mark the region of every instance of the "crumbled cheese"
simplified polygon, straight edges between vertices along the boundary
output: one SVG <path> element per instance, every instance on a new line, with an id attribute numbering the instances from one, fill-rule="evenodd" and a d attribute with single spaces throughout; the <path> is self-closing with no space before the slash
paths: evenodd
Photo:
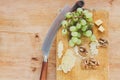
<path id="1" fill-rule="evenodd" d="M 63 70 L 64 73 L 66 73 L 70 71 L 72 71 L 70 70 L 74 67 L 76 58 L 76 56 L 74 55 L 74 51 L 72 49 L 68 49 L 62 59 L 62 61 L 60 65 L 58 66 L 57 70 Z"/>
<path id="2" fill-rule="evenodd" d="M 103 23 L 103 21 L 99 19 L 100 20 L 95 21 L 95 23 L 98 27 L 99 26 Z"/>
<path id="3" fill-rule="evenodd" d="M 98 41 L 94 41 L 96 42 L 91 42 L 90 45 L 90 53 L 93 55 L 97 55 L 98 53 L 98 48 L 97 48 L 99 45 Z"/>
<path id="4" fill-rule="evenodd" d="M 79 49 L 77 45 L 76 47 L 75 45 L 74 50 L 77 56 L 78 54 L 79 56 Z"/>
<path id="5" fill-rule="evenodd" d="M 105 30 L 102 25 L 97 29 L 101 32 L 105 32 L 103 31 Z"/>
<path id="6" fill-rule="evenodd" d="M 57 49 L 57 52 L 58 58 L 61 58 L 63 54 L 63 42 L 61 41 L 59 41 Z"/>

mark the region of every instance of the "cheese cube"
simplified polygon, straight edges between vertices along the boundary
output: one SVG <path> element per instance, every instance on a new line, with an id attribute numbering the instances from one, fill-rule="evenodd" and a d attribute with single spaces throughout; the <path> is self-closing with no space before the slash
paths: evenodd
<path id="1" fill-rule="evenodd" d="M 103 26 L 102 25 L 97 29 L 101 32 L 105 32 L 103 31 L 105 30 Z"/>
<path id="2" fill-rule="evenodd" d="M 100 20 L 95 21 L 95 23 L 98 27 L 99 26 L 103 23 L 103 21 L 99 19 Z"/>

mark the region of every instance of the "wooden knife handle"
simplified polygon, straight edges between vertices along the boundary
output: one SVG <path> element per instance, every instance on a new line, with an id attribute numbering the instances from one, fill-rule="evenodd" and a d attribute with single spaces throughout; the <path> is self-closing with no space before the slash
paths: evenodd
<path id="1" fill-rule="evenodd" d="M 85 3 L 84 0 L 78 0 L 74 5 L 71 11 L 75 11 L 78 7 L 83 7 Z"/>
<path id="2" fill-rule="evenodd" d="M 43 60 L 42 66 L 41 75 L 40 76 L 40 80 L 47 80 L 47 74 L 48 62 L 44 62 Z"/>

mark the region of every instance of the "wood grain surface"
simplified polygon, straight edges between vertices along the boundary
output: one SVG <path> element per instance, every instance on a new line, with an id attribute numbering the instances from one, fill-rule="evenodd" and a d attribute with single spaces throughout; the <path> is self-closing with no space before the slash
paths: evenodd
<path id="1" fill-rule="evenodd" d="M 56 16 L 59 12 L 62 7 L 66 4 L 72 5 L 76 0 L 25 0 L 0 0 L 0 80 L 39 80 L 40 73 L 42 62 L 42 54 L 40 49 L 41 45 L 50 26 L 52 22 L 55 18 Z M 85 0 L 85 6 L 86 8 L 95 9 L 103 9 L 108 11 L 110 15 L 109 20 L 109 40 L 110 44 L 109 55 L 110 76 L 110 80 L 119 80 L 120 76 L 119 77 L 120 69 L 120 41 L 120 8 L 120 0 Z M 55 54 L 56 50 L 55 49 L 56 47 L 54 42 L 51 49 L 49 58 L 48 69 L 48 80 L 56 80 L 56 76 L 55 69 L 56 67 L 55 62 Z"/>

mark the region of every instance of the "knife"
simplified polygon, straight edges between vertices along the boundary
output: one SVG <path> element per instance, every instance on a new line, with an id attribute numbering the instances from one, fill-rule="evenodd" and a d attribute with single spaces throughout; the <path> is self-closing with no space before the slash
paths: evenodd
<path id="1" fill-rule="evenodd" d="M 65 14 L 70 11 L 74 11 L 77 7 L 82 7 L 84 4 L 85 3 L 81 0 L 82 1 L 78 1 L 74 4 L 76 5 L 72 5 L 74 6 L 71 8 L 67 5 L 65 6 L 56 18 L 54 22 L 52 24 L 49 31 L 48 32 L 46 36 L 42 46 L 43 60 L 42 67 L 41 71 L 40 80 L 47 80 L 47 74 L 48 60 L 49 53 L 51 46 L 52 43 L 56 34 L 56 33 L 58 30 L 61 24 L 61 21 L 65 19 Z"/>

